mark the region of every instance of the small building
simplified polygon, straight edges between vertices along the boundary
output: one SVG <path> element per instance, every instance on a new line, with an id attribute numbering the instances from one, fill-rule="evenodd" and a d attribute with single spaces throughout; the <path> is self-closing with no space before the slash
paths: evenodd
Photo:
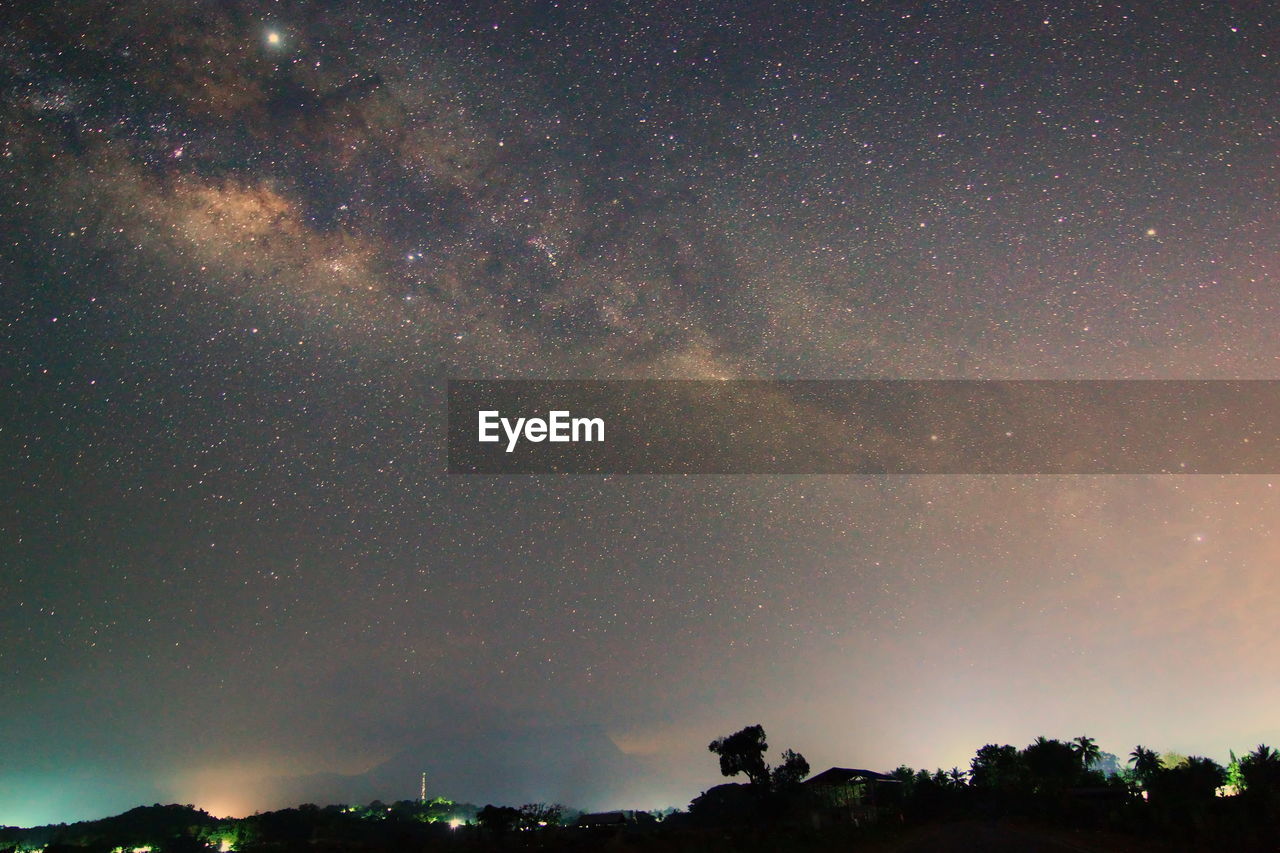
<path id="1" fill-rule="evenodd" d="M 605 812 L 582 814 L 575 823 L 575 826 L 585 828 L 619 828 L 656 823 L 656 818 L 647 812 L 630 810 L 617 810 Z"/>
<path id="2" fill-rule="evenodd" d="M 590 813 L 581 815 L 576 822 L 576 827 L 617 827 L 626 825 L 628 821 L 624 811 L 608 811 L 610 812 Z"/>
<path id="3" fill-rule="evenodd" d="M 805 780 L 801 786 L 811 797 L 811 819 L 816 827 L 833 823 L 872 824 L 890 816 L 901 817 L 902 782 L 890 775 L 863 769 L 832 767 Z"/>

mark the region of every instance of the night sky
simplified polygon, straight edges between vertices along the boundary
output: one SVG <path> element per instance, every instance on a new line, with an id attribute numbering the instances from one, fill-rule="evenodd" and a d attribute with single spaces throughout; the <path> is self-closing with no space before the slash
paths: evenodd
<path id="1" fill-rule="evenodd" d="M 1280 738 L 1280 477 L 553 477 L 466 477 L 443 472 L 446 378 L 1280 378 L 1280 35 L 1269 3 L 602 3 L 156 2 L 24 4 L 0 29 L 0 495 L 0 825 L 72 820 L 170 800 L 237 815 L 324 795 L 411 798 L 428 767 L 432 792 L 478 802 L 560 800 L 583 807 L 679 805 L 720 780 L 708 741 L 756 721 L 815 767 L 963 766 L 979 745 L 1088 734 L 1122 757 L 1137 744 L 1219 758 Z"/>

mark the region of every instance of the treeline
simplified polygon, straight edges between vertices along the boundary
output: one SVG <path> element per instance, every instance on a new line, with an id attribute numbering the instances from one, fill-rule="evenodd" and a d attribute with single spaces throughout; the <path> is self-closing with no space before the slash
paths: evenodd
<path id="1" fill-rule="evenodd" d="M 687 811 L 583 814 L 560 805 L 476 806 L 443 799 L 319 807 L 312 804 L 235 819 L 219 819 L 189 805 L 140 807 L 104 820 L 26 829 L 0 827 L 0 853 L 297 853 L 547 850 L 585 851 L 618 844 L 633 850 L 841 850 L 868 838 L 975 821 L 1095 831 L 1176 843 L 1179 849 L 1273 850 L 1280 835 L 1280 752 L 1264 744 L 1224 766 L 1206 757 L 1161 754 L 1139 745 L 1124 759 L 1101 750 L 1089 736 L 1063 740 L 1041 737 L 1024 747 L 989 743 L 978 749 L 966 768 L 923 770 L 903 766 L 886 773 L 836 767 L 812 776 L 804 756 L 787 749 L 776 768 L 764 760 L 768 748 L 763 727 L 756 725 L 711 742 L 723 776 L 747 779 L 713 786 L 692 800 Z"/>
<path id="2" fill-rule="evenodd" d="M 888 773 L 833 768 L 799 783 L 791 772 L 770 771 L 763 758 L 767 747 L 763 728 L 757 725 L 712 742 L 708 748 L 719 756 L 724 776 L 746 776 L 747 783 L 714 786 L 693 801 L 686 819 L 691 825 L 786 827 L 793 835 L 815 828 L 911 826 L 961 820 L 1022 820 L 1044 825 L 1121 833 L 1201 845 L 1202 849 L 1280 849 L 1280 752 L 1264 744 L 1224 766 L 1207 757 L 1159 753 L 1138 745 L 1125 760 L 1101 750 L 1094 739 L 1085 735 L 1067 741 L 1040 737 L 1023 748 L 992 743 L 980 747 L 966 768 L 925 770 L 901 766 Z M 808 767 L 803 757 L 787 750 L 782 768 Z"/>
<path id="3" fill-rule="evenodd" d="M 653 828 L 666 812 L 625 811 L 585 817 L 603 821 L 582 823 L 583 812 L 560 804 L 530 803 L 519 807 L 488 805 L 480 807 L 439 797 L 426 801 L 373 802 L 367 805 L 304 805 L 237 818 L 218 818 L 192 805 L 155 805 L 134 808 L 120 815 L 99 820 L 28 828 L 0 827 L 0 853 L 284 853 L 356 851 L 363 853 L 401 853 L 405 851 L 483 851 L 521 848 L 562 849 L 570 842 L 587 850 L 603 836 L 638 827 Z"/>
<path id="4" fill-rule="evenodd" d="M 365 805 L 333 805 L 322 807 L 310 804 L 238 818 L 217 818 L 191 805 L 158 805 L 138 807 L 116 816 L 98 820 L 30 828 L 0 827 L 0 853 L 104 853 L 134 851 L 149 853 L 220 853 L 327 848 L 384 850 L 421 848 L 447 840 L 458 827 L 476 821 L 478 807 L 438 797 L 427 801 L 400 801 L 388 804 L 378 801 Z"/>
<path id="5" fill-rule="evenodd" d="M 1069 741 L 1040 737 L 1022 749 L 1009 745 L 988 744 L 978 749 L 968 769 L 924 771 L 901 766 L 890 774 L 902 787 L 901 801 L 906 818 L 927 819 L 964 814 L 987 816 L 1015 815 L 1109 824 L 1137 830 L 1156 828 L 1213 832 L 1248 831 L 1249 827 L 1274 829 L 1280 821 L 1280 752 L 1264 744 L 1240 758 L 1233 753 L 1227 767 L 1207 757 L 1159 753 L 1138 745 L 1123 763 L 1100 750 L 1092 738 L 1082 736 Z"/>

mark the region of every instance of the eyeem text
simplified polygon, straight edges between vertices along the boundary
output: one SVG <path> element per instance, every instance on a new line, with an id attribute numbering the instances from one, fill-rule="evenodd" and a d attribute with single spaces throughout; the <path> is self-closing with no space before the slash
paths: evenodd
<path id="1" fill-rule="evenodd" d="M 569 411 L 551 410 L 546 419 L 534 417 L 510 419 L 501 416 L 498 410 L 480 410 L 478 414 L 478 440 L 483 443 L 495 443 L 501 441 L 503 433 L 507 441 L 506 452 L 512 452 L 520 439 L 532 442 L 604 442 L 604 422 L 602 418 L 572 417 Z"/>

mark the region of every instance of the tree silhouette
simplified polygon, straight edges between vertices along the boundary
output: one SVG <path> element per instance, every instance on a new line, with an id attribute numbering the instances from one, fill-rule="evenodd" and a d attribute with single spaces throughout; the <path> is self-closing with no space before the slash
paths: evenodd
<path id="1" fill-rule="evenodd" d="M 1079 760 L 1074 749 L 1068 744 L 1055 739 L 1048 739 L 1042 736 L 1022 750 L 1022 756 L 1035 788 L 1039 792 L 1061 791 L 1071 786 L 1078 777 L 1080 770 Z"/>
<path id="2" fill-rule="evenodd" d="M 901 765 L 889 773 L 890 776 L 902 783 L 904 789 L 909 788 L 915 777 L 915 771 L 911 768 L 905 765 Z"/>
<path id="3" fill-rule="evenodd" d="M 1212 801 L 1218 788 L 1225 784 L 1227 777 L 1226 770 L 1214 760 L 1204 757 L 1190 756 L 1183 763 L 1171 768 L 1165 768 L 1154 778 L 1156 792 L 1175 798 L 1176 803 L 1183 805 L 1202 804 Z"/>
<path id="4" fill-rule="evenodd" d="M 798 784 L 809 775 L 810 769 L 809 765 L 805 758 L 800 754 L 788 749 L 782 754 L 783 762 L 772 772 L 772 783 L 775 788 L 782 789 L 793 787 Z"/>
<path id="5" fill-rule="evenodd" d="M 549 826 L 559 826 L 565 808 L 559 804 L 548 805 L 544 803 L 533 803 L 520 806 L 518 823 L 522 829 L 532 829 Z"/>
<path id="6" fill-rule="evenodd" d="M 782 763 L 772 773 L 764 755 L 768 748 L 765 732 L 761 725 L 757 724 L 745 728 L 733 734 L 713 740 L 709 745 L 709 751 L 719 756 L 720 769 L 724 776 L 731 777 L 740 773 L 746 774 L 751 785 L 767 788 L 772 787 L 780 789 L 798 785 L 809 773 L 810 767 L 802 755 L 789 749 L 782 754 Z"/>
<path id="7" fill-rule="evenodd" d="M 1268 793 L 1280 794 L 1280 752 L 1264 744 L 1259 744 L 1257 748 L 1238 760 L 1238 774 L 1245 792 L 1254 797 L 1261 796 Z"/>
<path id="8" fill-rule="evenodd" d="M 1134 767 L 1134 772 L 1141 784 L 1145 787 L 1149 787 L 1152 781 L 1162 768 L 1160 754 L 1139 744 L 1130 754 L 1130 762 Z"/>
<path id="9" fill-rule="evenodd" d="M 1211 758 L 1196 756 L 1190 756 L 1184 766 L 1187 772 L 1195 782 L 1197 789 L 1205 792 L 1210 796 L 1214 795 L 1219 787 L 1226 783 L 1226 773 L 1225 768 Z"/>
<path id="10" fill-rule="evenodd" d="M 1022 757 L 1016 747 L 1008 745 L 987 744 L 977 750 L 975 757 L 971 761 L 971 782 L 974 787 L 991 790 L 1010 791 L 1023 787 L 1027 775 Z"/>
<path id="11" fill-rule="evenodd" d="M 1101 758 L 1101 750 L 1093 738 L 1083 735 L 1072 739 L 1072 746 L 1080 760 L 1082 770 L 1087 770 Z"/>
<path id="12" fill-rule="evenodd" d="M 504 833 L 512 831 L 518 827 L 521 817 L 520 811 L 512 807 L 502 806 L 495 806 L 490 804 L 479 810 L 477 817 L 477 821 L 480 826 L 495 833 Z"/>
<path id="13" fill-rule="evenodd" d="M 714 739 L 707 748 L 719 757 L 720 768 L 723 775 L 729 777 L 742 773 L 746 774 L 752 785 L 766 785 L 769 781 L 769 767 L 763 757 L 768 747 L 764 729 L 759 723 L 745 728 L 731 735 Z"/>

